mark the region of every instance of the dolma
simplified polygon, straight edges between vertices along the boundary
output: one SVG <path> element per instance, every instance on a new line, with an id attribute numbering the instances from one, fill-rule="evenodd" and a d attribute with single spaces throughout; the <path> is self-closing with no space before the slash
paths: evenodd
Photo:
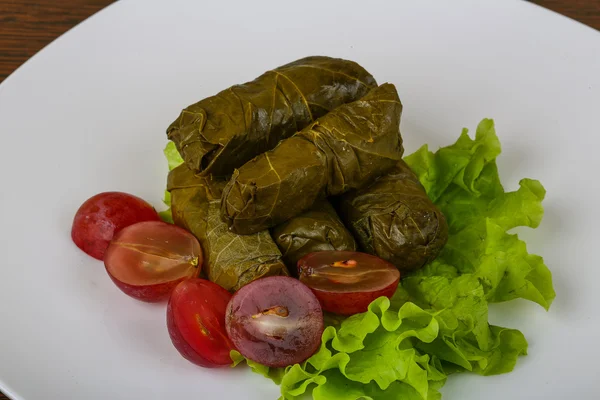
<path id="1" fill-rule="evenodd" d="M 282 253 L 282 257 L 290 272 L 295 273 L 298 260 L 312 252 L 332 250 L 341 250 L 356 251 L 355 239 L 343 224 L 332 205 L 325 199 L 320 199 L 310 209 L 273 228 L 271 232 L 272 237 Z"/>
<path id="2" fill-rule="evenodd" d="M 221 215 L 232 231 L 241 234 L 249 234 L 273 227 L 297 215 L 311 207 L 318 198 L 339 194 L 363 186 L 391 168 L 401 159 L 403 150 L 399 127 L 402 106 L 394 85 L 384 84 L 372 90 L 363 98 L 355 102 L 343 105 L 330 112 L 293 136 L 280 142 L 275 149 L 262 154 L 235 170 L 223 193 Z"/>
<path id="3" fill-rule="evenodd" d="M 170 192 L 173 217 L 174 223 L 188 230 L 198 238 L 203 249 L 204 259 L 202 270 L 210 280 L 230 291 L 234 291 L 254 280 L 268 275 L 288 275 L 288 271 L 281 259 L 281 254 L 267 230 L 252 235 L 242 236 L 230 232 L 219 217 L 220 198 L 225 182 L 197 176 L 184 164 L 169 172 L 167 188 Z"/>
<path id="4" fill-rule="evenodd" d="M 226 176 L 255 156 L 273 148 L 282 139 L 289 137 L 332 109 L 360 98 L 377 85 L 373 76 L 355 62 L 322 56 L 304 58 L 269 71 L 252 81 L 241 85 L 236 85 L 187 107 L 167 129 L 168 138 L 174 142 L 189 168 L 204 175 Z"/>
<path id="5" fill-rule="evenodd" d="M 349 192 L 339 197 L 339 208 L 342 219 L 353 234 L 362 250 L 385 259 L 394 264 L 402 271 L 416 270 L 435 258 L 446 243 L 448 236 L 448 227 L 445 217 L 435 204 L 430 200 L 415 174 L 404 161 L 400 161 L 394 168 L 367 187 Z"/>

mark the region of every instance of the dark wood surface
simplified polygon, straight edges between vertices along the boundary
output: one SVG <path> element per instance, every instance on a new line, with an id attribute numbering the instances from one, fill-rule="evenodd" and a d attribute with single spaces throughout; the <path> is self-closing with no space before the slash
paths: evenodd
<path id="1" fill-rule="evenodd" d="M 0 0 L 0 83 L 25 61 L 63 33 L 90 16 L 113 2 L 113 0 L 28 0 L 24 1 L 12 0 Z M 600 0 L 533 0 L 533 2 L 579 21 L 596 29 L 600 30 Z M 0 400 L 9 399 L 0 392 Z"/>
<path id="2" fill-rule="evenodd" d="M 17 68 L 33 55 L 56 38 L 80 22 L 113 2 L 112 0 L 0 0 L 0 83 Z"/>

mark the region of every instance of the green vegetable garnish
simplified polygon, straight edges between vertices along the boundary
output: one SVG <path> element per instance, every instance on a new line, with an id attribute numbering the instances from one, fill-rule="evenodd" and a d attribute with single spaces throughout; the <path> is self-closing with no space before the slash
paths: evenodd
<path id="1" fill-rule="evenodd" d="M 169 171 L 174 170 L 177 166 L 181 165 L 184 161 L 176 147 L 173 141 L 169 141 L 163 151 L 168 163 Z"/>
<path id="2" fill-rule="evenodd" d="M 320 350 L 306 361 L 283 369 L 271 369 L 246 359 L 253 370 L 272 379 L 281 386 L 282 399 L 296 399 L 311 389 L 315 400 L 395 399 L 412 400 L 433 400 L 442 398 L 439 390 L 451 373 L 470 371 L 482 375 L 493 375 L 512 371 L 519 356 L 527 353 L 527 342 L 522 333 L 517 330 L 488 325 L 488 303 L 500 302 L 521 298 L 536 302 L 547 310 L 555 297 L 551 274 L 540 256 L 528 253 L 524 242 L 507 231 L 519 226 L 538 227 L 543 215 L 542 201 L 545 195 L 544 187 L 536 180 L 522 179 L 518 191 L 505 192 L 500 182 L 495 159 L 500 153 L 500 144 L 492 120 L 486 119 L 479 124 L 474 139 L 469 138 L 466 128 L 455 144 L 440 149 L 434 153 L 425 146 L 405 158 L 433 200 L 445 214 L 449 225 L 449 240 L 438 258 L 420 270 L 404 276 L 398 289 L 392 299 L 380 298 L 371 303 L 369 311 L 346 318 L 326 318 L 330 325 L 324 331 Z M 238 352 L 231 352 L 236 365 L 245 360 Z"/>
<path id="3" fill-rule="evenodd" d="M 173 141 L 169 141 L 163 151 L 168 163 L 169 171 L 173 170 L 178 166 L 182 164 L 184 161 L 177 149 Z M 173 219 L 171 209 L 171 196 L 169 191 L 165 191 L 163 202 L 169 209 L 159 212 L 159 216 L 160 216 L 162 220 L 168 223 L 173 223 Z"/>

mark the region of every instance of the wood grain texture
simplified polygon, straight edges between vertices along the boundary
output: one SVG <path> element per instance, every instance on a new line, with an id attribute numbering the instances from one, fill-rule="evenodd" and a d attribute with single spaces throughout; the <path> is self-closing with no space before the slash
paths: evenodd
<path id="1" fill-rule="evenodd" d="M 531 0 L 531 2 L 539 5 L 571 18 L 598 30 L 600 30 L 600 0 Z"/>
<path id="2" fill-rule="evenodd" d="M 56 38 L 77 24 L 108 5 L 114 2 L 113 0 L 0 0 L 0 83 L 4 79 L 24 62 Z"/>
<path id="3" fill-rule="evenodd" d="M 108 5 L 115 0 L 0 0 L 0 83 L 24 62 L 56 38 L 77 24 Z M 600 0 L 532 0 L 532 2 L 545 7 L 579 21 L 596 29 L 600 30 Z M 9 399 L 0 392 L 0 400 Z"/>

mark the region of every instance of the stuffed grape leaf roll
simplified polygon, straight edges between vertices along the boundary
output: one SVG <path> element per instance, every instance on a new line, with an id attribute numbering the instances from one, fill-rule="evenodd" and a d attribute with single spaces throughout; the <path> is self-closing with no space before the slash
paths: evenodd
<path id="1" fill-rule="evenodd" d="M 314 56 L 304 58 L 268 71 L 251 82 L 233 86 L 211 97 L 206 98 L 184 109 L 176 120 L 167 129 L 168 138 L 173 141 L 190 169 L 203 175 L 226 176 L 255 156 L 274 147 L 282 139 L 289 137 L 332 109 L 360 98 L 377 85 L 372 75 L 355 62 L 322 56 Z"/>
<path id="2" fill-rule="evenodd" d="M 242 236 L 230 232 L 219 216 L 220 198 L 225 182 L 197 176 L 184 164 L 169 172 L 167 188 L 171 194 L 171 204 L 174 223 L 188 230 L 199 239 L 204 255 L 202 270 L 210 280 L 230 291 L 234 291 L 256 279 L 271 275 L 288 275 L 287 269 L 281 259 L 281 253 L 272 239 L 268 231 L 259 232 L 252 235 Z"/>
<path id="3" fill-rule="evenodd" d="M 273 227 L 297 215 L 311 207 L 318 198 L 342 193 L 365 185 L 394 166 L 401 158 L 403 150 L 399 127 L 402 106 L 393 84 L 384 84 L 372 90 L 360 100 L 338 107 L 293 136 L 280 142 L 274 149 L 262 154 L 235 170 L 223 193 L 221 215 L 232 231 L 241 234 L 249 234 Z"/>
<path id="4" fill-rule="evenodd" d="M 420 268 L 437 256 L 447 241 L 448 235 L 448 226 L 445 217 L 435 204 L 430 200 L 417 177 L 404 161 L 400 161 L 393 169 L 366 187 L 349 192 L 339 197 L 339 209 L 342 219 L 353 234 L 362 250 L 385 259 L 394 264 L 402 271 L 410 271 Z"/>
<path id="5" fill-rule="evenodd" d="M 282 257 L 290 272 L 295 274 L 297 263 L 303 256 L 312 252 L 332 250 L 341 250 L 356 251 L 355 239 L 343 224 L 332 205 L 325 199 L 320 199 L 311 208 L 297 216 L 277 226 L 271 230 L 272 237 L 282 253 Z"/>

